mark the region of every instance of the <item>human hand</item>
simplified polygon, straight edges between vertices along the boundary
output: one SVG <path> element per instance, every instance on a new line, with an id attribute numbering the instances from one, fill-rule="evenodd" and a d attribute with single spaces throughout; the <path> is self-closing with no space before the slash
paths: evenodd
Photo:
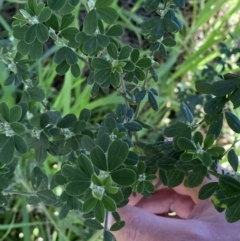
<path id="1" fill-rule="evenodd" d="M 163 188 L 156 191 L 151 198 L 131 197 L 129 205 L 123 208 L 120 208 L 118 211 L 122 219 L 126 221 L 125 227 L 119 231 L 113 233 L 118 241 L 200 241 L 213 240 L 224 241 L 236 241 L 240 240 L 240 233 L 238 229 L 240 226 L 240 222 L 229 224 L 225 219 L 225 214 L 217 212 L 213 206 L 210 199 L 202 201 L 198 200 L 198 194 L 200 187 L 191 189 L 187 188 L 181 185 L 173 189 Z M 165 217 L 168 212 L 176 212 L 176 217 Z M 205 184 L 210 181 L 205 180 Z"/>

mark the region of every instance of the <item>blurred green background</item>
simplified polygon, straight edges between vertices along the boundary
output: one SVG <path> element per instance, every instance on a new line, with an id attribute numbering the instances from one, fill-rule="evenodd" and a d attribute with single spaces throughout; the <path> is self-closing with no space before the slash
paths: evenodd
<path id="1" fill-rule="evenodd" d="M 159 76 L 159 82 L 149 81 L 148 88 L 155 88 L 159 91 L 158 101 L 160 110 L 153 113 L 146 100 L 141 104 L 139 117 L 148 124 L 154 126 L 154 134 L 142 130 L 139 137 L 147 141 L 153 140 L 158 132 L 170 122 L 181 118 L 179 111 L 179 102 L 184 101 L 191 107 L 196 116 L 200 119 L 203 114 L 202 107 L 205 98 L 197 93 L 195 89 L 195 81 L 200 80 L 215 81 L 221 74 L 231 72 L 239 72 L 238 61 L 240 50 L 240 0 L 188 0 L 186 4 L 186 8 L 180 11 L 179 15 L 184 25 L 184 29 L 176 35 L 177 46 L 168 50 L 168 56 L 165 60 L 159 56 L 154 56 L 160 65 L 156 70 Z M 41 205 L 35 207 L 27 205 L 26 198 L 17 195 L 10 199 L 9 207 L 0 207 L 0 241 L 22 240 L 27 241 L 41 241 L 45 240 L 58 241 L 93 241 L 101 239 L 101 232 L 93 232 L 83 226 L 80 213 L 72 212 L 62 221 L 58 220 L 58 209 Z M 122 97 L 114 91 L 107 95 L 102 93 L 93 100 L 90 95 L 91 86 L 86 84 L 86 79 L 88 75 L 88 69 L 81 62 L 81 78 L 74 78 L 69 72 L 63 77 L 57 76 L 54 70 L 56 65 L 49 59 L 57 48 L 50 44 L 45 46 L 45 53 L 42 59 L 34 64 L 31 68 L 36 70 L 40 85 L 43 86 L 54 109 L 61 110 L 63 115 L 74 112 L 77 116 L 82 108 L 90 108 L 93 114 L 92 124 L 99 122 L 107 112 L 113 111 L 118 103 L 123 103 Z M 128 44 L 136 48 L 142 49 L 142 55 L 148 54 L 148 43 L 141 34 L 140 23 L 149 16 L 142 7 L 143 0 L 119 0 L 114 3 L 114 8 L 118 10 L 120 16 L 118 21 L 125 29 L 124 34 L 119 41 L 123 44 Z M 30 171 L 36 165 L 31 152 L 22 158 L 15 173 L 11 189 L 22 190 L 26 191 L 31 189 L 29 182 Z M 9 39 L 12 41 L 11 28 L 12 17 L 26 1 L 20 0 L 0 0 L 0 30 L 9 30 Z M 11 86 L 4 87 L 2 84 L 9 74 L 4 65 L 0 62 L 0 99 L 12 105 L 18 101 L 21 90 Z M 57 171 L 62 160 L 49 157 L 42 166 L 47 175 L 51 176 Z M 218 142 L 228 149 L 235 138 L 229 129 L 225 128 Z M 82 5 L 75 9 L 73 13 L 76 17 L 74 26 L 81 26 L 84 16 L 84 9 Z M 235 114 L 240 117 L 240 110 L 234 110 Z M 227 162 L 223 161 L 223 165 L 227 166 Z"/>

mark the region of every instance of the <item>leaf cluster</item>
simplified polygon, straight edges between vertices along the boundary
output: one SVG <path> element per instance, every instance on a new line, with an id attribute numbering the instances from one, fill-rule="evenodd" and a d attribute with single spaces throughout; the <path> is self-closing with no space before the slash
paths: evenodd
<path id="1" fill-rule="evenodd" d="M 127 205 L 131 194 L 139 193 L 149 198 L 156 188 L 151 182 L 157 178 L 156 173 L 159 172 L 159 178 L 164 185 L 172 188 L 184 182 L 185 186 L 192 188 L 200 185 L 203 179 L 215 175 L 219 181 L 203 186 L 198 196 L 202 199 L 212 197 L 213 203 L 218 211 L 226 210 L 226 219 L 230 222 L 238 221 L 240 217 L 235 211 L 239 206 L 239 179 L 237 174 L 233 175 L 217 172 L 217 165 L 226 154 L 229 162 L 236 174 L 238 167 L 238 158 L 234 150 L 234 143 L 228 152 L 222 147 L 214 144 L 221 132 L 225 118 L 228 125 L 235 133 L 240 133 L 240 120 L 236 115 L 224 109 L 227 103 L 231 102 L 236 110 L 240 105 L 239 98 L 239 75 L 227 74 L 219 81 L 212 83 L 201 81 L 196 83 L 197 92 L 210 95 L 204 106 L 205 116 L 199 123 L 186 103 L 181 103 L 180 108 L 185 120 L 168 126 L 153 143 L 138 142 L 138 132 L 145 128 L 153 132 L 153 128 L 139 119 L 138 112 L 140 105 L 147 95 L 148 104 L 154 111 L 158 111 L 158 92 L 153 88 L 148 88 L 148 83 L 152 78 L 156 83 L 159 78 L 154 68 L 159 64 L 154 61 L 153 55 L 157 52 L 163 57 L 167 57 L 167 48 L 177 45 L 173 35 L 184 28 L 177 16 L 177 10 L 185 5 L 185 0 L 145 0 L 143 5 L 146 11 L 150 12 L 154 11 L 155 16 L 146 19 L 141 23 L 142 34 L 150 43 L 149 54 L 145 55 L 139 50 L 128 45 L 120 46 L 117 38 L 123 34 L 123 27 L 117 22 L 118 14 L 112 6 L 114 0 L 96 0 L 93 5 L 91 1 L 67 0 L 48 0 L 46 5 L 35 0 L 28 0 L 23 9 L 13 17 L 13 35 L 17 43 L 16 52 L 1 50 L 0 60 L 4 62 L 10 73 L 4 84 L 23 87 L 20 101 L 11 107 L 5 102 L 0 103 L 0 203 L 6 205 L 8 201 L 4 193 L 10 186 L 9 177 L 13 174 L 16 167 L 15 158 L 19 159 L 31 150 L 37 163 L 31 172 L 30 180 L 33 191 L 27 202 L 32 205 L 42 202 L 60 208 L 59 219 L 65 218 L 71 210 L 77 210 L 83 213 L 84 224 L 93 229 L 104 229 L 105 240 L 113 240 L 113 235 L 109 232 L 121 229 L 125 224 L 117 212 L 117 208 Z M 69 71 L 76 78 L 81 77 L 80 68 L 81 61 L 88 66 L 90 73 L 86 83 L 92 85 L 91 96 L 96 97 L 101 89 L 107 95 L 112 88 L 119 92 L 125 103 L 117 105 L 115 113 L 108 113 L 98 125 L 91 125 L 91 110 L 84 109 L 77 115 L 70 113 L 62 116 L 61 112 L 54 110 L 44 91 L 38 84 L 37 76 L 30 69 L 30 65 L 42 57 L 44 46 L 50 39 L 58 47 L 53 57 L 57 74 L 64 75 Z M 41 165 L 49 155 L 62 160 L 60 167 L 51 179 L 42 171 Z M 74 16 L 71 12 L 79 4 L 83 4 L 86 10 L 86 16 L 81 30 L 73 26 Z M 115 222 L 109 229 L 103 226 L 108 212 L 112 212 Z M 208 128 L 204 135 L 199 129 L 203 123 Z M 62 191 L 60 195 L 56 195 L 56 189 L 59 185 Z M 4 31 L 0 36 L 5 37 Z M 30 116 L 30 110 L 34 115 Z"/>

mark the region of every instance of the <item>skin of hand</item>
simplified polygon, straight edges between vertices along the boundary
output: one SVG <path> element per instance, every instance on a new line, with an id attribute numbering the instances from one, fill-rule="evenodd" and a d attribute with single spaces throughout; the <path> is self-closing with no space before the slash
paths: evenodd
<path id="1" fill-rule="evenodd" d="M 135 197 L 131 197 L 128 205 L 118 210 L 122 220 L 126 222 L 125 227 L 119 231 L 113 233 L 117 241 L 206 241 L 210 240 L 225 241 L 240 241 L 240 233 L 238 229 L 240 226 L 240 222 L 232 223 L 228 223 L 225 219 L 225 212 L 221 213 L 217 212 L 213 206 L 210 199 L 204 200 L 202 201 L 198 199 L 198 193 L 201 187 L 191 189 L 184 187 L 182 183 L 181 185 L 173 189 L 163 188 L 158 189 L 152 196 L 151 198 L 142 198 L 139 194 Z M 176 216 L 172 217 L 163 215 L 170 212 L 176 212 Z M 203 185 L 207 183 L 216 181 L 205 179 Z"/>

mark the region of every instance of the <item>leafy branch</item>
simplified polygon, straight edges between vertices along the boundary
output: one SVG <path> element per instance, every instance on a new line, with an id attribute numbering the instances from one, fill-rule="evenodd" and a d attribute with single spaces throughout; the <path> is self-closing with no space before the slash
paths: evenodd
<path id="1" fill-rule="evenodd" d="M 153 58 L 156 53 L 163 57 L 167 57 L 167 49 L 176 46 L 174 35 L 184 27 L 177 17 L 176 11 L 185 5 L 185 0 L 145 0 L 143 5 L 146 10 L 157 14 L 141 22 L 142 35 L 150 44 L 148 55 L 142 56 L 141 51 L 128 45 L 120 46 L 117 39 L 123 34 L 123 27 L 117 23 L 118 13 L 112 6 L 113 0 L 80 1 L 64 0 L 58 1 L 48 0 L 46 5 L 35 0 L 28 0 L 23 9 L 13 17 L 13 35 L 17 43 L 16 49 L 1 48 L 0 60 L 8 67 L 10 74 L 3 84 L 7 86 L 14 85 L 22 90 L 21 100 L 11 107 L 5 102 L 0 103 L 0 200 L 7 206 L 6 194 L 29 195 L 28 204 L 37 204 L 42 202 L 48 205 L 53 205 L 61 209 L 59 219 L 65 218 L 70 211 L 81 211 L 85 219 L 84 224 L 93 229 L 104 229 L 105 240 L 111 240 L 113 236 L 110 231 L 116 231 L 124 227 L 125 223 L 117 213 L 117 209 L 127 205 L 131 193 L 138 193 L 150 198 L 156 187 L 151 182 L 159 177 L 159 183 L 172 188 L 184 182 L 185 186 L 193 188 L 200 185 L 206 177 L 213 175 L 218 178 L 218 182 L 202 188 L 200 192 L 201 200 L 213 196 L 213 202 L 216 207 L 231 210 L 233 205 L 239 203 L 239 199 L 226 190 L 239 193 L 240 183 L 238 176 L 217 172 L 217 164 L 227 153 L 229 162 L 236 174 L 238 166 L 238 158 L 233 148 L 226 153 L 223 147 L 214 144 L 221 132 L 224 118 L 229 127 L 236 133 L 240 133 L 240 119 L 229 111 L 225 111 L 225 105 L 231 102 L 235 108 L 239 108 L 239 76 L 232 74 L 225 74 L 222 79 L 211 84 L 205 81 L 197 81 L 196 88 L 199 93 L 211 95 L 204 105 L 204 118 L 198 121 L 186 103 L 180 103 L 181 112 L 185 119 L 165 128 L 155 141 L 148 143 L 139 140 L 138 133 L 143 129 L 154 130 L 151 126 L 138 119 L 140 104 L 147 97 L 149 106 L 156 112 L 159 108 L 157 100 L 158 92 L 153 88 L 148 89 L 148 82 L 152 79 L 155 83 L 159 79 L 155 69 L 158 65 Z M 113 89 L 120 92 L 123 98 L 124 104 L 119 104 L 114 112 L 108 113 L 95 128 L 91 122 L 91 111 L 83 108 L 77 116 L 71 113 L 62 116 L 61 112 L 53 109 L 43 89 L 39 86 L 36 73 L 28 66 L 42 57 L 44 44 L 48 43 L 50 38 L 58 48 L 53 57 L 57 74 L 62 76 L 69 72 L 76 78 L 81 77 L 80 64 L 81 60 L 91 71 L 86 82 L 92 86 L 91 95 L 96 98 L 101 90 L 106 95 Z M 7 190 L 16 167 L 15 158 L 20 159 L 22 155 L 27 155 L 32 149 L 37 164 L 33 169 L 29 179 L 34 192 L 24 192 Z M 40 167 L 49 155 L 63 161 L 59 169 L 50 180 Z M 75 18 L 71 13 L 78 4 L 84 5 L 86 13 L 81 31 L 72 25 Z M 239 212 L 227 212 L 226 217 L 230 223 L 240 219 Z M 115 222 L 108 230 L 107 225 L 109 212 L 113 215 Z M 198 129 L 204 125 L 207 129 L 207 133 L 203 135 Z M 60 185 L 62 192 L 58 197 L 54 189 Z M 230 196 L 231 202 L 225 199 L 225 194 Z"/>

